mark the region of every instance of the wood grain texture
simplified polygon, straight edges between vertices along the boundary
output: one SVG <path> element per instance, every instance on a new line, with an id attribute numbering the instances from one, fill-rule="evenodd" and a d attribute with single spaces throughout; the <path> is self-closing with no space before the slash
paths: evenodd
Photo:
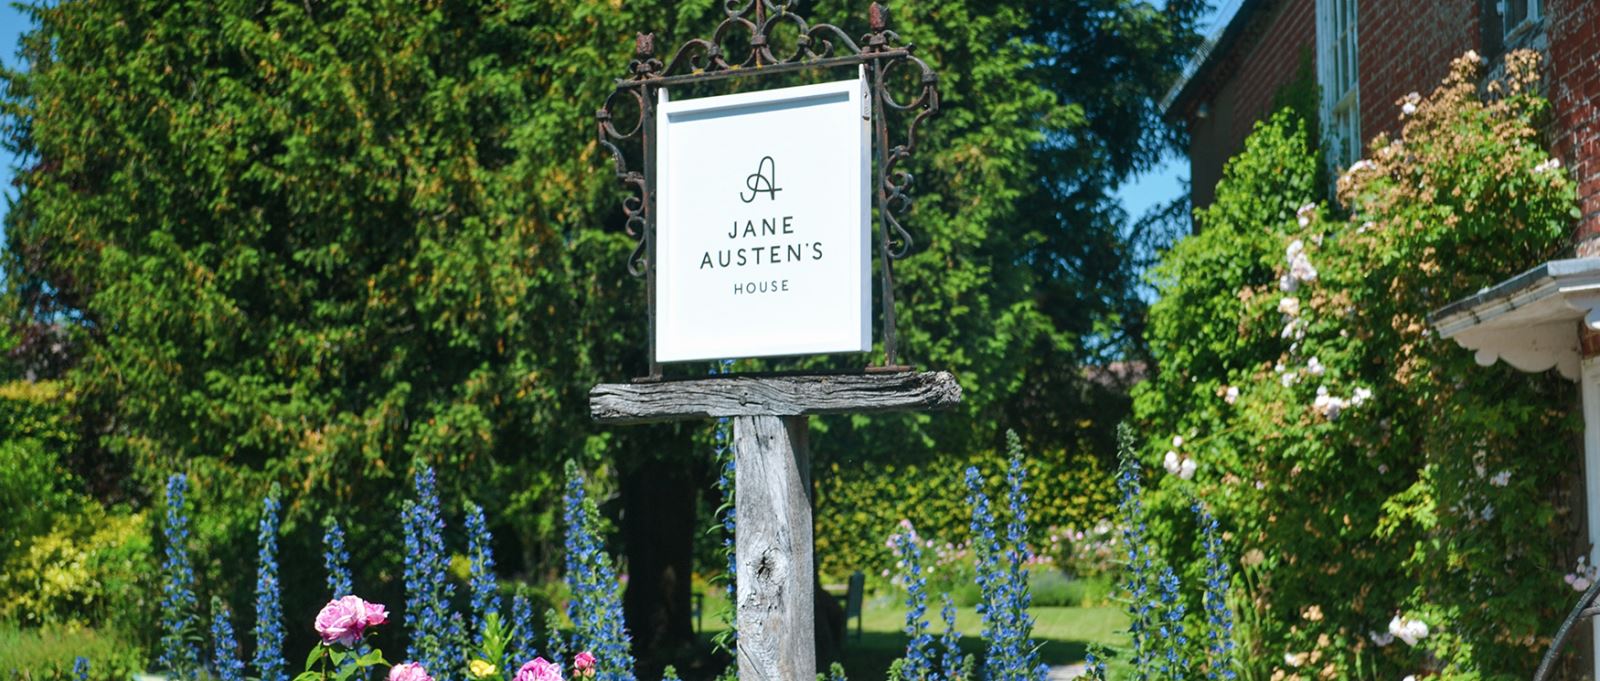
<path id="1" fill-rule="evenodd" d="M 813 681 L 816 677 L 813 577 L 813 541 L 806 417 L 736 416 L 733 423 L 735 461 L 736 551 L 737 656 L 740 681 Z"/>
<path id="2" fill-rule="evenodd" d="M 962 391 L 952 374 L 943 371 L 872 374 L 778 376 L 734 376 L 640 384 L 603 384 L 595 386 L 590 393 L 591 416 L 598 421 L 621 424 L 690 419 L 764 415 L 786 416 L 947 409 L 960 404 Z"/>

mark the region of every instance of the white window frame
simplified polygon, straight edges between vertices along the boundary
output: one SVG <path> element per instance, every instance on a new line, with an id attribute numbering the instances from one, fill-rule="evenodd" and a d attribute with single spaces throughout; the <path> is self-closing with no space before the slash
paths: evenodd
<path id="1" fill-rule="evenodd" d="M 1318 0 L 1316 5 L 1319 84 L 1322 92 L 1320 111 L 1329 165 L 1335 168 L 1346 167 L 1361 157 L 1360 121 L 1358 0 Z"/>
<path id="2" fill-rule="evenodd" d="M 1511 0 L 1496 0 L 1494 7 L 1501 20 L 1503 38 L 1509 39 L 1539 22 L 1542 17 L 1542 0 L 1527 0 L 1526 12 L 1522 19 L 1513 24 L 1507 17 Z"/>

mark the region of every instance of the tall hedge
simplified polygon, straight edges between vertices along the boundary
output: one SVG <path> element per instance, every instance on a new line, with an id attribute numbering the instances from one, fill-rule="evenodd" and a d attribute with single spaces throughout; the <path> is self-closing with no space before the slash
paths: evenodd
<path id="1" fill-rule="evenodd" d="M 1548 105 L 1536 92 L 1537 58 L 1525 52 L 1508 56 L 1505 81 L 1481 86 L 1483 64 L 1471 53 L 1453 62 L 1451 75 L 1432 94 L 1395 103 L 1404 128 L 1398 139 L 1373 139 L 1369 155 L 1338 178 L 1336 203 L 1325 202 L 1303 121 L 1285 112 L 1260 125 L 1225 171 L 1215 203 L 1198 214 L 1199 233 L 1174 247 L 1156 274 L 1161 297 L 1151 312 L 1151 342 L 1160 372 L 1136 392 L 1136 413 L 1150 437 L 1143 456 L 1159 477 L 1153 485 L 1157 536 L 1179 566 L 1199 551 L 1187 506 L 1197 496 L 1221 519 L 1240 569 L 1238 610 L 1252 674 L 1261 678 L 1398 677 L 1435 672 L 1452 678 L 1523 676 L 1534 664 L 1575 593 L 1562 579 L 1578 554 L 1574 385 L 1552 373 L 1528 374 L 1503 365 L 1482 367 L 1452 341 L 1438 338 L 1427 322 L 1429 312 L 1563 252 L 1575 212 L 1574 184 L 1545 150 L 1539 129 Z"/>

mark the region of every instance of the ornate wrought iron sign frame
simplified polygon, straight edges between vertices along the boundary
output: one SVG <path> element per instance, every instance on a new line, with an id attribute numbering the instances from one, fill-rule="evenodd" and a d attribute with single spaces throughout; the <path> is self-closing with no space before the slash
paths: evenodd
<path id="1" fill-rule="evenodd" d="M 887 27 L 887 9 L 875 1 L 869 6 L 869 32 L 858 41 L 835 25 L 810 23 L 773 0 L 722 0 L 725 16 L 709 39 L 697 38 L 681 44 L 666 63 L 655 57 L 654 34 L 639 34 L 626 76 L 616 80 L 616 88 L 596 114 L 598 142 L 611 156 L 616 176 L 631 193 L 623 202 L 627 233 L 638 242 L 627 263 L 630 274 L 646 278 L 649 310 L 650 373 L 646 380 L 659 380 L 663 373 L 656 359 L 655 192 L 656 186 L 655 129 L 657 93 L 663 87 L 814 69 L 859 66 L 866 68 L 872 112 L 875 200 L 878 216 L 878 241 L 883 327 L 884 365 L 868 367 L 868 371 L 905 371 L 911 368 L 898 365 L 892 262 L 907 255 L 913 240 L 898 219 L 910 210 L 912 174 L 898 166 L 916 151 L 918 125 L 939 110 L 938 75 Z M 917 96 L 904 104 L 890 93 L 888 83 L 893 68 L 909 64 L 919 70 Z M 786 26 L 795 31 L 793 52 L 785 55 L 774 54 L 773 31 Z M 906 115 L 904 142 L 890 146 L 890 112 Z M 614 112 L 630 102 L 640 115 L 637 121 L 619 126 Z M 723 47 L 731 36 L 745 38 L 749 48 L 738 55 L 726 53 Z M 631 168 L 625 148 L 632 150 L 640 165 Z"/>

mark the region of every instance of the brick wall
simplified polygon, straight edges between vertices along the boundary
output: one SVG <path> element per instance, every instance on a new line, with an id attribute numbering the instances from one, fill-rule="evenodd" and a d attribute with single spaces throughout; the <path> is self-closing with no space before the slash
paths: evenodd
<path id="1" fill-rule="evenodd" d="M 1211 203 L 1225 160 L 1239 152 L 1254 123 L 1270 114 L 1273 96 L 1295 77 L 1303 54 L 1315 52 L 1315 0 L 1281 0 L 1252 19 L 1251 24 L 1227 54 L 1212 55 L 1219 62 L 1194 101 L 1204 104 L 1210 115 L 1195 117 L 1198 104 L 1187 109 L 1193 205 L 1199 207 Z M 1449 61 L 1470 49 L 1482 52 L 1481 0 L 1360 0 L 1358 18 L 1361 136 L 1365 142 L 1382 131 L 1397 135 L 1401 122 L 1395 102 L 1411 92 L 1428 93 L 1447 75 Z M 1544 0 L 1544 34 L 1530 45 L 1546 52 L 1547 82 L 1553 106 L 1552 141 L 1555 151 L 1578 181 L 1582 214 L 1574 234 L 1575 251 L 1581 256 L 1600 256 L 1600 0 Z"/>
<path id="2" fill-rule="evenodd" d="M 1600 4 L 1593 0 L 1547 0 L 1545 27 L 1549 44 L 1547 74 L 1554 115 L 1552 128 L 1555 151 L 1578 181 L 1581 217 L 1575 231 L 1576 252 L 1583 256 L 1600 255 Z"/>
<path id="3" fill-rule="evenodd" d="M 1357 5 L 1360 111 L 1363 146 L 1381 131 L 1396 136 L 1401 128 L 1397 101 L 1413 91 L 1426 95 L 1449 73 L 1449 62 L 1469 50 L 1479 49 L 1478 0 L 1361 0 Z"/>
<path id="4" fill-rule="evenodd" d="M 1210 112 L 1206 118 L 1189 118 L 1192 201 L 1197 208 L 1211 203 L 1225 161 L 1241 149 L 1255 122 L 1270 115 L 1274 95 L 1297 76 L 1303 54 L 1315 55 L 1315 0 L 1283 0 L 1255 18 L 1230 55 L 1222 56 L 1224 60 L 1210 81 L 1215 85 L 1198 98 Z"/>

